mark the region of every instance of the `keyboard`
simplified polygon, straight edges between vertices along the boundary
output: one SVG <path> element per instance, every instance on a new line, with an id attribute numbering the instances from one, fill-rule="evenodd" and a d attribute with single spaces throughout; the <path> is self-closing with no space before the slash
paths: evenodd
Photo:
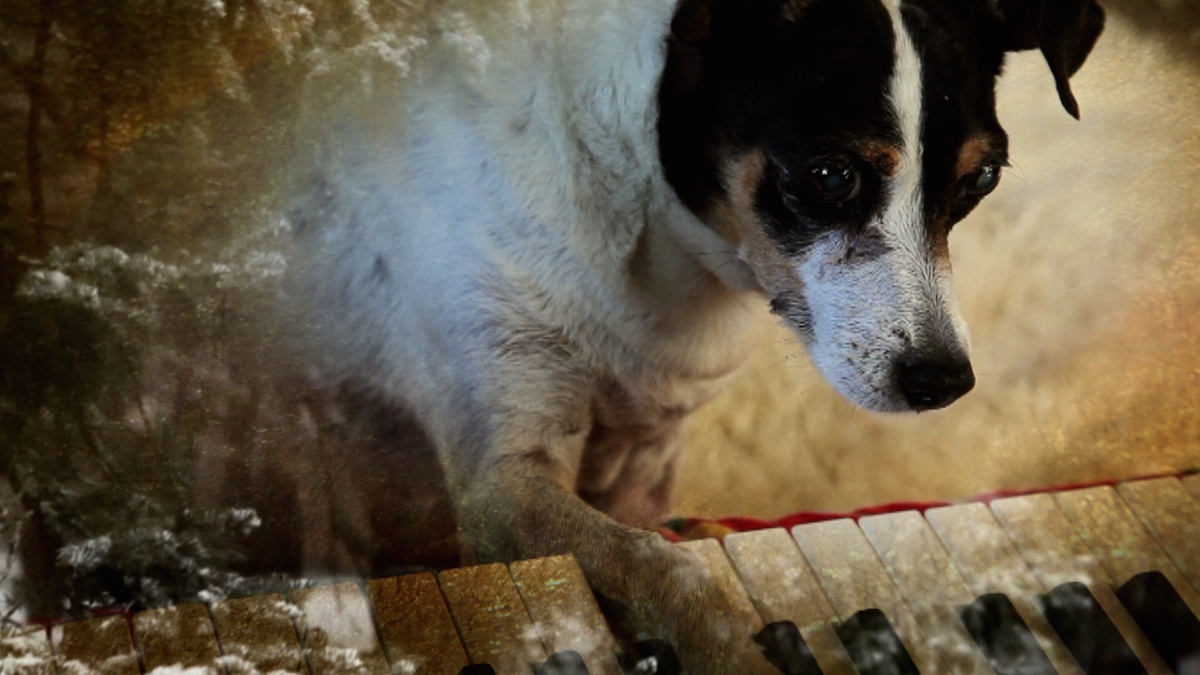
<path id="1" fill-rule="evenodd" d="M 935 673 L 1014 675 L 1200 674 L 1200 477 L 1194 474 L 932 508 L 731 534 L 723 538 L 679 543 L 701 557 L 735 602 L 737 618 L 780 672 L 789 675 L 931 675 Z M 0 673 L 18 675 L 137 675 L 165 668 L 188 668 L 195 675 L 253 673 L 499 675 L 613 675 L 679 672 L 671 646 L 660 640 L 617 639 L 622 631 L 609 626 L 572 557 L 556 557 L 310 587 L 277 594 L 184 605 L 0 632 Z"/>

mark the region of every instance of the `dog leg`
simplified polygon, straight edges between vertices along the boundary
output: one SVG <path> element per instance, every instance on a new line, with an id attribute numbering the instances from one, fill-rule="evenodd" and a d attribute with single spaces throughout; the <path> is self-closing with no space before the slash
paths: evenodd
<path id="1" fill-rule="evenodd" d="M 508 456 L 481 472 L 462 504 L 460 514 L 463 539 L 482 561 L 524 559 L 572 552 L 595 591 L 628 607 L 644 625 L 656 627 L 675 647 L 688 672 L 697 675 L 745 673 L 776 673 L 753 642 L 747 630 L 736 621 L 730 600 L 724 596 L 701 561 L 688 551 L 670 545 L 656 534 L 624 526 L 591 507 L 553 477 L 555 473 L 543 452 L 524 456 Z"/>

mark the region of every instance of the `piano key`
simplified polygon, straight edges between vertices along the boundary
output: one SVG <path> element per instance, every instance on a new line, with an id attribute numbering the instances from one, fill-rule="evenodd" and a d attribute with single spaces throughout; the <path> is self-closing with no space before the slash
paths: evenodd
<path id="1" fill-rule="evenodd" d="M 935 647 L 954 673 L 991 673 L 993 669 L 972 639 L 955 608 L 972 602 L 974 597 L 937 536 L 917 511 L 906 511 L 863 518 L 858 522 L 860 527 L 882 560 L 888 573 L 903 596 L 925 634 L 937 636 Z"/>
<path id="2" fill-rule="evenodd" d="M 1086 585 L 1080 582 L 1067 582 L 1056 587 L 1043 597 L 1043 610 L 1049 622 L 1088 675 L 1141 675 L 1148 672 Z"/>
<path id="3" fill-rule="evenodd" d="M 124 616 L 117 615 L 56 625 L 50 631 L 59 671 L 66 673 L 94 673 L 98 675 L 139 675 L 141 671 L 127 620 Z"/>
<path id="4" fill-rule="evenodd" d="M 729 534 L 724 539 L 725 548 L 750 599 L 763 621 L 767 623 L 789 621 L 793 623 L 825 675 L 854 675 L 855 669 L 832 625 L 838 616 L 830 605 L 808 563 L 800 552 L 794 539 L 782 527 L 768 530 Z"/>
<path id="5" fill-rule="evenodd" d="M 1193 588 L 1200 588 L 1200 537 L 1190 530 L 1200 522 L 1200 501 L 1193 497 L 1177 478 L 1165 478 L 1132 482 L 1118 486 L 1118 493 L 1133 511 L 1175 564 L 1189 580 Z"/>
<path id="6" fill-rule="evenodd" d="M 1055 494 L 1055 501 L 1108 573 L 1114 583 L 1120 586 L 1137 574 L 1148 571 L 1160 571 L 1165 575 L 1194 614 L 1200 613 L 1200 597 L 1112 487 L 1102 486 Z"/>
<path id="7" fill-rule="evenodd" d="M 746 639 L 751 639 L 762 630 L 764 624 L 749 598 L 721 545 L 716 539 L 701 539 L 681 543 L 676 545 L 693 552 L 702 560 L 726 599 L 730 604 L 728 608 L 732 615 L 725 618 L 731 621 L 736 630 L 742 630 Z M 753 657 L 757 662 L 743 664 L 745 673 L 773 672 L 773 668 L 762 653 Z"/>
<path id="8" fill-rule="evenodd" d="M 571 555 L 566 555 L 511 563 L 509 571 L 546 650 L 552 654 L 572 652 L 579 654 L 592 675 L 623 675 L 616 657 L 618 649 L 616 640 L 611 633 L 581 569 Z"/>
<path id="9" fill-rule="evenodd" d="M 873 608 L 857 612 L 837 627 L 837 633 L 862 675 L 921 675 L 919 670 L 881 609 Z"/>
<path id="10" fill-rule="evenodd" d="M 1152 571 L 1137 575 L 1124 584 L 1118 592 L 1120 598 L 1167 663 L 1176 673 L 1194 675 L 1200 672 L 1200 623 L 1184 602 L 1171 583 L 1162 572 Z"/>
<path id="11" fill-rule="evenodd" d="M 1008 596 L 998 593 L 990 593 L 980 597 L 960 610 L 962 620 L 976 643 L 985 652 L 988 662 L 998 675 L 1053 675 L 1056 671 L 1038 644 L 1035 638 Z"/>
<path id="12" fill-rule="evenodd" d="M 1069 651 L 1057 637 L 1035 602 L 1035 598 L 1046 591 L 1024 560 L 1018 555 L 1007 535 L 984 504 L 973 503 L 932 509 L 926 512 L 926 518 L 945 546 L 957 567 L 976 595 L 999 593 L 1007 596 L 1047 657 L 1061 675 L 1082 675 L 1083 671 Z"/>
<path id="13" fill-rule="evenodd" d="M 367 603 L 359 586 L 354 581 L 289 591 L 289 598 L 299 611 L 296 625 L 312 675 L 389 675 L 390 670 L 377 637 Z"/>
<path id="14" fill-rule="evenodd" d="M 369 581 L 366 588 L 384 649 L 394 673 L 417 672 L 430 675 L 454 675 L 460 672 L 469 662 L 450 614 L 434 576 L 427 572 Z"/>
<path id="15" fill-rule="evenodd" d="M 0 628 L 0 672 L 15 675 L 55 675 L 55 669 L 50 642 L 45 628 L 38 626 L 15 628 Z"/>
<path id="16" fill-rule="evenodd" d="M 998 500 L 992 504 L 994 513 L 1004 523 L 1007 532 L 1026 555 L 1034 579 L 1042 594 L 1048 587 L 1056 590 L 1044 594 L 1047 618 L 1055 608 L 1051 605 L 1060 593 L 1071 605 L 1078 601 L 1084 605 L 1082 613 L 1072 619 L 1075 623 L 1102 623 L 1106 616 L 1126 640 L 1151 675 L 1164 675 L 1169 670 L 1142 633 L 1112 589 L 1112 582 L 1118 573 L 1134 573 L 1148 566 L 1161 565 L 1168 583 L 1174 588 L 1178 580 L 1179 596 L 1189 612 L 1180 615 L 1189 620 L 1195 618 L 1196 590 L 1179 569 L 1192 555 L 1186 547 L 1189 542 L 1183 541 L 1183 546 L 1173 553 L 1174 559 L 1161 549 L 1170 544 L 1163 533 L 1171 530 L 1156 524 L 1155 518 L 1173 517 L 1181 526 L 1194 527 L 1189 518 L 1179 518 L 1172 509 L 1162 509 L 1160 514 L 1152 517 L 1148 512 L 1150 508 L 1137 504 L 1139 489 L 1122 488 L 1121 492 L 1129 497 L 1129 505 L 1118 496 L 1109 510 L 1114 511 L 1099 519 L 1092 513 L 1070 519 L 1059 509 L 1058 502 L 1062 501 L 1064 508 L 1071 508 L 1067 504 L 1074 496 L 1041 496 L 1014 498 L 1013 503 L 1025 500 L 1048 502 L 1052 508 L 1047 511 L 1052 518 L 1038 511 L 1026 526 L 1030 533 L 1023 541 L 1020 528 L 1014 525 L 1019 519 L 1009 518 L 1000 506 L 1011 500 Z M 773 619 L 772 612 L 787 615 L 784 609 L 795 603 L 788 591 L 771 590 L 771 584 L 763 584 L 766 592 L 754 590 L 759 578 L 770 578 L 772 565 L 765 558 L 756 562 L 760 569 L 755 573 L 753 565 L 739 562 L 737 540 L 741 535 L 730 536 L 730 558 L 746 569 L 739 569 L 753 606 L 762 619 Z M 836 606 L 831 601 L 840 595 L 819 585 L 810 602 L 802 603 L 814 608 L 822 617 L 809 624 L 797 627 L 785 624 L 774 626 L 777 642 L 789 640 L 796 633 L 817 626 L 828 630 L 831 621 L 838 617 L 845 617 L 850 609 Z M 822 583 L 836 589 L 839 583 L 834 579 L 840 567 L 854 567 L 836 561 L 836 550 L 829 560 L 834 562 L 822 569 Z M 1200 494 L 1200 475 L 1183 478 L 1179 483 L 1194 496 Z M 0 655 L 13 652 L 13 633 L 0 630 Z M 34 659 L 25 661 L 24 667 L 34 667 L 32 671 L 17 671 L 51 675 Z M 880 613 L 859 612 L 851 620 L 861 623 Z M 816 577 L 800 554 L 802 575 Z M 1082 579 L 1086 583 L 1057 587 L 1065 579 Z M 31 635 L 39 636 L 48 647 L 50 642 L 42 631 L 33 628 Z M 1085 628 L 1090 637 L 1102 633 L 1109 628 Z M 813 650 L 815 660 L 828 659 L 821 650 Z M 546 664 L 549 660 L 545 658 L 540 662 L 534 661 L 529 664 L 530 669 Z M 964 573 L 964 580 L 971 588 L 977 582 Z M 490 666 L 478 664 L 471 669 L 491 671 Z M 1142 604 L 1158 607 L 1163 601 L 1151 600 Z M 1046 545 L 1059 552 L 1054 554 L 1044 552 Z M 797 542 L 788 542 L 796 556 Z M 1094 603 L 1085 596 L 1088 589 L 1093 594 Z M 1061 537 L 1055 530 L 1067 530 L 1067 536 Z M 1097 508 L 1095 504 L 1089 504 L 1084 510 Z M 1180 666 L 1185 670 L 1192 667 L 1191 663 Z M 981 557 L 991 556 L 995 551 L 989 551 Z M 934 642 L 942 638 L 938 635 L 932 635 Z M 853 664 L 849 664 L 849 672 L 854 673 Z M 775 575 L 784 573 L 776 567 Z M 1070 631 L 1060 628 L 1065 636 Z M 789 609 L 797 617 L 804 616 Z M 747 556 L 747 560 L 754 561 L 754 556 Z M 214 617 L 219 612 L 214 605 Z M 839 642 L 839 652 L 845 653 Z M 893 571 L 885 568 L 884 575 Z M 10 660 L 5 667 L 14 666 Z M 25 642 L 17 636 L 17 643 Z M 401 664 L 396 672 L 404 670 Z M 856 573 L 851 568 L 850 577 Z M 1146 531 L 1147 525 L 1154 531 Z M 1036 547 L 1028 543 L 1036 541 Z M 213 666 L 205 666 L 211 672 Z M 1096 666 L 1098 672 L 1105 669 Z M 1103 498 L 1113 501 L 1111 496 Z M 854 606 L 853 611 L 862 610 Z"/>
<path id="17" fill-rule="evenodd" d="M 254 675 L 258 673 L 293 673 L 299 675 L 307 675 L 307 669 L 297 634 L 289 613 L 286 600 L 279 593 L 214 602 L 211 608 L 211 615 L 228 675 Z"/>
<path id="18" fill-rule="evenodd" d="M 703 561 L 718 586 L 731 604 L 731 610 L 734 614 L 733 618 L 744 628 L 747 635 L 757 634 L 763 627 L 762 621 L 741 584 L 720 543 L 714 539 L 702 539 L 680 543 L 676 545 L 694 553 Z"/>
<path id="19" fill-rule="evenodd" d="M 527 675 L 535 665 L 545 661 L 547 656 L 507 568 L 500 563 L 443 571 L 439 576 L 440 585 L 465 647 L 469 659 L 475 664 L 486 663 L 492 665 L 499 675 Z"/>
<path id="20" fill-rule="evenodd" d="M 1085 585 L 1107 618 L 1111 621 L 1150 675 L 1167 675 L 1170 671 L 1115 594 L 1110 577 L 1049 494 L 1038 494 L 994 500 L 991 509 L 1043 586 L 1050 590 L 1068 582 L 1079 581 Z M 1095 668 L 1103 671 L 1105 667 L 1102 661 L 1093 661 Z M 1082 667 L 1090 674 L 1089 664 L 1080 661 Z M 1071 643 L 1063 638 L 1069 649 Z"/>
<path id="21" fill-rule="evenodd" d="M 144 611 L 135 614 L 132 619 L 134 636 L 146 672 L 159 668 L 176 667 L 187 669 L 200 669 L 208 675 L 218 675 L 221 671 L 221 657 L 207 607 L 203 604 L 195 603 Z"/>
<path id="22" fill-rule="evenodd" d="M 778 621 L 767 624 L 753 639 L 759 644 L 768 660 L 784 675 L 823 675 L 820 666 L 796 625 L 790 621 Z"/>
<path id="23" fill-rule="evenodd" d="M 878 608 L 890 623 L 904 648 L 922 674 L 929 675 L 948 671 L 947 666 L 941 661 L 893 584 L 876 553 L 854 522 L 850 520 L 838 520 L 798 526 L 793 529 L 793 535 L 805 557 L 809 562 L 831 606 L 843 620 L 850 620 L 860 609 Z M 856 667 L 862 672 L 864 665 L 855 660 Z"/>

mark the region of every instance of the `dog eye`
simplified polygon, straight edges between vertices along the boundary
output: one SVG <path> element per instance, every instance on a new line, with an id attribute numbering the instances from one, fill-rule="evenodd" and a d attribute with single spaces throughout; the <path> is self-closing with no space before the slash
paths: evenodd
<path id="1" fill-rule="evenodd" d="M 856 198 L 861 190 L 863 180 L 861 174 L 848 160 L 836 160 L 815 166 L 809 171 L 810 187 L 815 196 L 826 202 L 839 203 L 844 203 Z"/>
<path id="2" fill-rule="evenodd" d="M 969 195 L 978 196 L 983 196 L 993 191 L 998 184 L 1000 179 L 1001 169 L 998 164 L 990 164 L 985 166 L 979 171 L 972 175 L 967 177 L 965 188 L 965 192 Z"/>

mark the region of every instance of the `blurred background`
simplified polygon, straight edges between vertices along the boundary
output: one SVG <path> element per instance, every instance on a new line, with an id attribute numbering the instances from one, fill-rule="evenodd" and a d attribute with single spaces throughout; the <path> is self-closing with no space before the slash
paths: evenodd
<path id="1" fill-rule="evenodd" d="M 192 2 L 0 0 L 0 616 L 52 616 L 116 604 L 157 604 L 173 597 L 243 593 L 285 582 L 270 567 L 245 566 L 245 546 L 265 548 L 297 570 L 379 547 L 316 493 L 355 489 L 327 471 L 348 461 L 342 449 L 355 443 L 395 486 L 397 506 L 382 516 L 400 524 L 428 522 L 439 510 L 436 469 L 426 471 L 400 456 L 376 415 L 353 416 L 355 392 L 340 392 L 332 402 L 298 383 L 305 367 L 280 355 L 269 312 L 288 262 L 286 186 L 290 169 L 303 158 L 325 109 L 365 91 L 401 85 L 421 47 L 425 1 L 199 0 Z M 731 387 L 693 420 L 677 497 L 679 515 L 775 517 L 800 510 L 842 510 L 899 500 L 963 499 L 982 492 L 1180 471 L 1200 465 L 1200 7 L 1186 0 L 1110 0 L 1108 30 L 1072 85 L 1083 110 L 1079 123 L 1063 112 L 1040 54 L 1013 54 L 999 90 L 1000 117 L 1010 134 L 1013 163 L 998 189 L 951 237 L 956 287 L 972 332 L 977 388 L 945 412 L 888 418 L 855 410 L 822 382 L 795 341 L 763 311 L 760 348 Z M 306 471 L 316 488 L 281 515 L 255 511 L 253 500 Z M 271 533 L 300 526 L 309 534 L 303 544 L 272 548 Z M 412 554 L 436 560 L 445 553 L 432 544 Z"/>

